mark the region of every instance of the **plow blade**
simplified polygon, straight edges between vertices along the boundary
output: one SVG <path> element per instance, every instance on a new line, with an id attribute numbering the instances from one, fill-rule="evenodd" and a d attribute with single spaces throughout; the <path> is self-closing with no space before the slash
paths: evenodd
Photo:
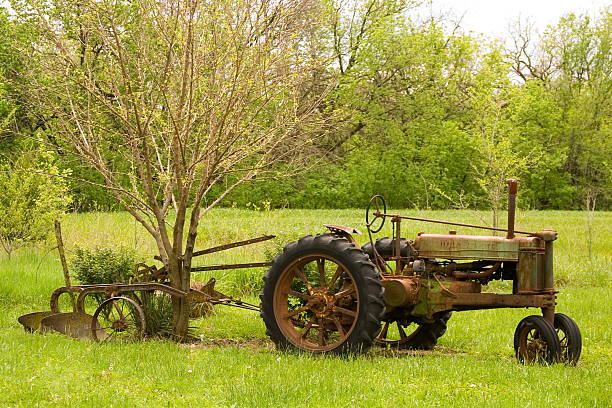
<path id="1" fill-rule="evenodd" d="M 18 318 L 18 322 L 23 325 L 26 331 L 33 332 L 41 330 L 41 321 L 45 318 L 55 314 L 54 312 L 50 311 L 44 311 L 42 312 L 36 312 L 30 313 L 23 315 Z"/>
<path id="2" fill-rule="evenodd" d="M 53 330 L 74 338 L 83 339 L 91 339 L 91 332 L 92 316 L 81 312 L 71 312 L 69 313 L 59 313 L 43 318 L 41 322 L 42 331 L 49 330 Z"/>
<path id="3" fill-rule="evenodd" d="M 28 331 L 34 331 L 47 332 L 56 331 L 74 338 L 81 339 L 91 339 L 91 334 L 92 316 L 85 313 L 78 312 L 62 313 L 55 313 L 48 310 L 43 312 L 35 312 L 20 316 L 18 320 L 24 327 Z"/>

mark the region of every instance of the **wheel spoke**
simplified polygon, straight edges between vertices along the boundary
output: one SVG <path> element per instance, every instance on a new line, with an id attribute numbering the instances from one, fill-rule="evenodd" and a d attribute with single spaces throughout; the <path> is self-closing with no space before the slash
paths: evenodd
<path id="1" fill-rule="evenodd" d="M 326 345 L 324 333 L 325 329 L 324 328 L 323 320 L 322 318 L 318 318 L 317 320 L 318 324 L 318 343 L 320 346 L 324 346 Z"/>
<path id="2" fill-rule="evenodd" d="M 557 334 L 559 338 L 560 342 L 560 343 L 564 344 L 562 343 L 566 342 L 567 336 L 565 332 L 561 330 L 557 329 Z"/>
<path id="3" fill-rule="evenodd" d="M 329 291 L 336 282 L 340 276 L 343 272 L 343 269 L 341 265 L 338 265 L 338 266 L 335 273 L 331 279 L 330 283 L 327 285 L 326 290 L 328 290 Z"/>
<path id="4" fill-rule="evenodd" d="M 398 321 L 397 323 L 398 331 L 402 340 L 406 339 L 408 337 L 404 329 L 400 323 Z"/>
<path id="5" fill-rule="evenodd" d="M 304 339 L 312 327 L 315 317 L 313 316 L 308 322 L 300 334 L 300 337 Z"/>
<path id="6" fill-rule="evenodd" d="M 320 285 L 321 289 L 326 287 L 325 278 L 325 258 L 318 258 L 316 261 L 318 269 L 319 275 Z"/>
<path id="7" fill-rule="evenodd" d="M 112 301 L 113 306 L 116 311 L 120 317 L 123 317 L 122 309 L 123 308 L 118 306 L 117 301 Z M 111 311 L 112 313 L 112 310 Z M 109 314 L 110 316 L 110 313 Z"/>
<path id="8" fill-rule="evenodd" d="M 292 317 L 306 310 L 310 309 L 310 305 L 307 304 L 297 309 L 290 311 L 287 313 L 286 317 Z"/>
<path id="9" fill-rule="evenodd" d="M 289 290 L 288 295 L 289 295 L 300 298 L 305 300 L 309 300 L 313 297 L 312 296 L 298 292 L 293 290 Z"/>
<path id="10" fill-rule="evenodd" d="M 346 315 L 353 317 L 357 316 L 356 315 L 356 312 L 351 310 L 336 306 L 334 307 L 334 311 L 339 312 Z"/>
<path id="11" fill-rule="evenodd" d="M 355 288 L 356 287 L 352 286 L 350 288 L 343 290 L 335 294 L 334 296 L 336 299 L 340 299 L 348 296 L 354 293 L 355 292 Z"/>
<path id="12" fill-rule="evenodd" d="M 385 324 L 378 337 L 381 339 L 386 339 L 388 334 L 388 330 L 390 325 L 390 322 L 385 322 Z"/>
<path id="13" fill-rule="evenodd" d="M 345 336 L 345 331 L 340 322 L 336 317 L 333 317 L 332 321 L 333 321 L 337 328 L 340 335 L 343 337 Z"/>
<path id="14" fill-rule="evenodd" d="M 294 269 L 295 274 L 301 279 L 306 286 L 310 295 L 312 292 L 312 287 L 310 283 L 304 274 L 302 270 L 301 270 L 296 266 Z"/>

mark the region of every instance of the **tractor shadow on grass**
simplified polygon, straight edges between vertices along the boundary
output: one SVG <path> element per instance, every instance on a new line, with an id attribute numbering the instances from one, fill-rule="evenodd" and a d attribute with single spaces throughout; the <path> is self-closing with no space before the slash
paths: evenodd
<path id="1" fill-rule="evenodd" d="M 211 338 L 201 336 L 200 338 L 192 342 L 184 344 L 184 347 L 192 349 L 204 349 L 225 348 L 229 347 L 241 349 L 258 350 L 272 350 L 275 348 L 273 343 L 271 340 L 262 338 Z"/>
<path id="2" fill-rule="evenodd" d="M 435 356 L 447 357 L 464 356 L 469 354 L 460 350 L 450 348 L 442 346 L 437 346 L 432 350 L 404 350 L 392 347 L 378 346 L 374 345 L 368 353 L 368 356 L 378 358 L 397 358 L 412 357 Z"/>
<path id="3" fill-rule="evenodd" d="M 277 349 L 272 341 L 266 338 L 215 338 L 202 336 L 192 342 L 183 344 L 182 347 L 193 349 L 200 349 L 205 350 L 219 348 L 233 348 L 257 351 L 274 351 L 285 352 L 293 354 L 303 354 L 315 356 L 309 353 L 288 350 L 282 351 Z M 460 350 L 437 345 L 433 350 L 403 350 L 391 347 L 379 346 L 375 345 L 366 353 L 354 355 L 351 357 L 382 358 L 402 358 L 430 356 L 449 357 L 464 356 L 469 354 Z"/>

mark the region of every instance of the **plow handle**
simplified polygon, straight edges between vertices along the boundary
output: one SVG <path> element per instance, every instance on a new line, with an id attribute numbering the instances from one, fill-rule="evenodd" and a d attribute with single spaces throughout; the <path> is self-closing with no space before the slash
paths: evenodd
<path id="1" fill-rule="evenodd" d="M 61 225 L 59 220 L 55 220 L 55 233 L 57 242 L 57 246 L 60 257 L 61 262 L 66 286 L 70 289 L 71 285 L 70 278 L 66 259 L 65 254 L 63 242 L 61 232 Z M 68 292 L 70 296 L 73 309 L 74 312 L 76 312 L 76 303 L 72 292 Z"/>

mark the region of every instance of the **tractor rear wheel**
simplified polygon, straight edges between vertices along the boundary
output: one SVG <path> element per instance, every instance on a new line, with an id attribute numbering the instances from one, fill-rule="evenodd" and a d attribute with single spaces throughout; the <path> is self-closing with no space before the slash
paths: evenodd
<path id="1" fill-rule="evenodd" d="M 397 321 L 388 321 L 384 322 L 383 327 L 376 340 L 377 343 L 381 345 L 400 349 L 419 350 L 432 350 L 436 345 L 438 340 L 446 331 L 447 327 L 447 323 L 451 316 L 452 311 L 435 314 L 433 323 L 425 323 L 421 324 L 413 323 L 407 326 L 401 324 Z M 394 329 L 393 325 L 397 326 Z"/>
<path id="2" fill-rule="evenodd" d="M 305 236 L 286 246 L 281 254 L 275 257 L 270 268 L 264 276 L 264 286 L 260 296 L 262 303 L 261 316 L 265 322 L 267 334 L 280 349 L 295 349 L 313 353 L 331 353 L 342 354 L 366 351 L 380 331 L 380 319 L 384 312 L 383 289 L 374 266 L 360 249 L 344 239 L 330 235 Z"/>
<path id="3" fill-rule="evenodd" d="M 396 239 L 394 238 L 385 237 L 377 239 L 374 243 L 374 246 L 379 255 L 384 258 L 388 258 L 392 256 L 395 246 Z M 406 257 L 408 256 L 409 252 L 407 241 L 405 238 L 400 238 L 400 252 L 401 256 Z M 371 258 L 369 259 L 374 259 L 374 254 L 371 243 L 368 242 L 362 246 L 362 250 Z"/>

